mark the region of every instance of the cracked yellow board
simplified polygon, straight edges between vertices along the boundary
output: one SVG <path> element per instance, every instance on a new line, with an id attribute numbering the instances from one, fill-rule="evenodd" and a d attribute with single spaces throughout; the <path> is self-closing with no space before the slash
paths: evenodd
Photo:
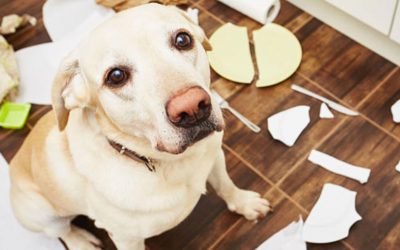
<path id="1" fill-rule="evenodd" d="M 256 82 L 256 87 L 264 87 L 277 84 L 285 80 L 293 74 L 299 66 L 302 58 L 302 51 L 300 43 L 293 33 L 281 26 L 273 23 L 264 25 L 261 29 L 253 31 L 253 35 L 256 58 L 259 74 L 259 78 Z"/>
<path id="2" fill-rule="evenodd" d="M 219 28 L 209 39 L 213 49 L 208 54 L 209 61 L 211 66 L 218 74 L 227 79 L 236 82 L 250 84 L 254 77 L 254 67 L 251 56 L 248 36 L 246 27 L 242 27 L 227 23 Z"/>

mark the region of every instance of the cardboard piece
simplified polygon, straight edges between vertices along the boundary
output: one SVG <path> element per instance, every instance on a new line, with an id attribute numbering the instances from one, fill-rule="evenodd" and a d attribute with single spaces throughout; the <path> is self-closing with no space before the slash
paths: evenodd
<path id="1" fill-rule="evenodd" d="M 300 135 L 310 122 L 310 118 L 309 114 L 310 106 L 301 105 L 285 110 L 273 115 L 268 118 L 268 129 L 273 138 L 282 142 L 289 147 L 293 146 L 295 142 Z"/>
<path id="2" fill-rule="evenodd" d="M 302 239 L 303 229 L 303 220 L 300 215 L 299 221 L 291 223 L 287 226 L 276 233 L 255 249 L 257 250 L 306 250 L 307 248 L 305 241 Z"/>
<path id="3" fill-rule="evenodd" d="M 16 56 L 20 73 L 20 83 L 19 94 L 16 99 L 17 102 L 26 102 L 45 105 L 51 104 L 51 89 L 52 83 L 61 61 L 71 50 L 75 48 L 82 39 L 87 35 L 98 25 L 115 14 L 115 12 L 96 5 L 93 0 L 75 0 L 71 1 L 57 0 L 50 0 L 46 2 L 43 11 L 45 25 L 51 38 L 55 40 L 53 43 L 45 43 L 18 50 Z M 79 9 L 76 13 L 72 11 Z"/>
<path id="4" fill-rule="evenodd" d="M 367 182 L 370 175 L 371 170 L 369 169 L 352 165 L 345 162 L 337 159 L 329 155 L 322 152 L 316 150 L 312 150 L 308 158 L 308 160 L 334 173 L 339 174 L 344 176 L 358 181 L 362 184 Z"/>
<path id="5" fill-rule="evenodd" d="M 332 101 L 309 90 L 302 87 L 298 85 L 292 83 L 291 88 L 294 90 L 305 95 L 312 97 L 321 101 L 325 103 L 331 108 L 337 111 L 345 114 L 351 116 L 356 116 L 359 114 L 358 113 L 345 107 L 342 105 Z"/>
<path id="6" fill-rule="evenodd" d="M 246 0 L 217 0 L 220 2 L 251 18 L 256 21 L 262 24 L 270 23 L 276 18 L 279 12 L 280 8 L 280 0 L 250 0 L 252 1 Z"/>
<path id="7" fill-rule="evenodd" d="M 303 227 L 303 238 L 306 242 L 313 243 L 329 243 L 341 240 L 347 237 L 351 226 L 356 222 L 362 219 L 356 210 L 355 206 L 356 196 L 357 193 L 337 185 L 326 183 L 324 186 L 320 196 L 317 202 L 312 209 Z"/>
<path id="8" fill-rule="evenodd" d="M 9 189 L 10 191 L 9 166 L 4 158 L 0 153 L 0 225 L 0 249 L 24 250 L 28 249 L 43 250 L 66 250 L 59 240 L 54 238 L 49 238 L 43 234 L 29 231 L 21 226 L 14 216 L 11 207 Z"/>
<path id="9" fill-rule="evenodd" d="M 259 72 L 259 78 L 256 82 L 256 87 L 264 87 L 277 84 L 285 80 L 295 72 L 299 66 L 302 58 L 302 51 L 300 43 L 294 34 L 287 29 L 277 24 L 269 23 L 262 27 L 261 29 L 253 31 L 253 36 L 255 49 L 255 53 Z"/>
<path id="10" fill-rule="evenodd" d="M 393 104 L 391 108 L 391 112 L 393 117 L 393 121 L 397 123 L 400 123 L 400 100 L 397 101 L 397 102 Z"/>
<path id="11" fill-rule="evenodd" d="M 254 68 L 251 56 L 247 32 L 247 28 L 234 25 L 228 22 L 216 30 L 209 39 L 213 49 L 207 53 L 211 67 L 221 76 L 229 80 L 240 83 L 251 83 L 254 76 Z"/>
<path id="12" fill-rule="evenodd" d="M 322 118 L 326 119 L 330 119 L 334 118 L 334 114 L 333 114 L 325 103 L 321 103 L 319 117 Z"/>
<path id="13" fill-rule="evenodd" d="M 43 6 L 43 19 L 44 25 L 52 41 L 58 41 L 73 34 L 78 42 L 82 37 L 82 32 L 75 32 L 81 25 L 85 25 L 83 34 L 90 30 L 91 30 L 101 22 L 115 14 L 114 10 L 96 4 L 95 0 L 71 0 L 67 1 L 63 0 L 47 0 Z M 87 21 L 90 19 L 96 19 L 91 28 Z"/>

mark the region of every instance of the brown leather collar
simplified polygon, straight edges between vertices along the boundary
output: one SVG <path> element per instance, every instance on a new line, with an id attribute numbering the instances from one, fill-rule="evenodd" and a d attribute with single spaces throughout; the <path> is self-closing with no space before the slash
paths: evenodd
<path id="1" fill-rule="evenodd" d="M 153 159 L 140 155 L 135 152 L 116 142 L 108 139 L 109 144 L 116 150 L 121 154 L 122 154 L 134 160 L 145 164 L 149 171 L 153 172 L 157 171 L 156 170 Z"/>

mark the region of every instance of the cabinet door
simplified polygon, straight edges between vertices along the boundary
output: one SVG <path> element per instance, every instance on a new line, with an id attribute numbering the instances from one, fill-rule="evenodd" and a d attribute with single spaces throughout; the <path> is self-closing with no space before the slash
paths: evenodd
<path id="1" fill-rule="evenodd" d="M 326 1 L 345 12 L 370 26 L 386 35 L 389 35 L 391 25 L 395 10 L 396 2 L 398 0 L 326 0 Z"/>
<path id="2" fill-rule="evenodd" d="M 392 39 L 397 42 L 400 43 L 400 2 L 399 2 L 397 7 L 397 11 L 396 12 L 395 17 L 392 28 L 391 35 L 390 34 L 391 39 Z"/>

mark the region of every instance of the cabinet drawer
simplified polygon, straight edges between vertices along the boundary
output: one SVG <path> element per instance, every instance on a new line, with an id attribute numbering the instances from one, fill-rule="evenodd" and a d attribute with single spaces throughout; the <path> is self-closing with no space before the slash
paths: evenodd
<path id="1" fill-rule="evenodd" d="M 399 43 L 400 43 L 400 3 L 399 1 L 397 8 L 396 15 L 395 13 L 395 18 L 393 24 L 391 33 L 390 38 L 395 41 Z"/>
<path id="2" fill-rule="evenodd" d="M 368 25 L 381 32 L 386 35 L 389 35 L 391 25 L 395 10 L 396 2 L 398 0 L 334 0 L 325 0 L 332 5 L 338 8 Z"/>

